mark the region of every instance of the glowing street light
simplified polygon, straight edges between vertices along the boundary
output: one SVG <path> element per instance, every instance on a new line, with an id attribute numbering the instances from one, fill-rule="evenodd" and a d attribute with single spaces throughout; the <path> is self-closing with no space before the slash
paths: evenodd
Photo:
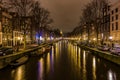
<path id="1" fill-rule="evenodd" d="M 109 39 L 112 40 L 113 38 L 114 37 L 110 36 Z"/>
<path id="2" fill-rule="evenodd" d="M 96 38 L 93 38 L 94 41 L 96 41 Z"/>

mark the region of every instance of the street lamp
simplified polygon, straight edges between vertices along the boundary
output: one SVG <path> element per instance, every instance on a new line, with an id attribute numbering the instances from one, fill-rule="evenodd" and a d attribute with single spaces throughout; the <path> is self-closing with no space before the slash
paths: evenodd
<path id="1" fill-rule="evenodd" d="M 109 39 L 112 40 L 113 38 L 114 37 L 110 36 Z"/>
<path id="2" fill-rule="evenodd" d="M 96 38 L 93 38 L 94 41 L 96 41 Z"/>
<path id="3" fill-rule="evenodd" d="M 93 38 L 94 46 L 95 44 L 96 38 Z"/>

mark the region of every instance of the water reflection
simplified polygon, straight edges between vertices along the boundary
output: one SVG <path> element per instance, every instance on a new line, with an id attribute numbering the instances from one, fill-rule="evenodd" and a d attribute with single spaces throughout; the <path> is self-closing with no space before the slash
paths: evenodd
<path id="1" fill-rule="evenodd" d="M 38 63 L 38 79 L 36 80 L 43 80 L 43 76 L 45 75 L 43 75 L 44 71 L 44 60 L 45 59 L 41 58 Z"/>
<path id="2" fill-rule="evenodd" d="M 25 77 L 25 73 L 24 69 L 25 71 L 25 66 L 24 65 L 19 67 L 15 70 L 14 68 L 11 72 L 11 77 L 15 80 L 21 80 Z"/>
<path id="3" fill-rule="evenodd" d="M 116 73 L 115 73 L 111 70 L 109 70 L 108 73 L 108 80 L 117 80 L 116 77 Z"/>
<path id="4" fill-rule="evenodd" d="M 119 66 L 102 59 L 96 56 L 91 54 L 92 53 L 88 51 L 80 48 L 80 47 L 73 45 L 70 42 L 66 41 L 61 41 L 52 46 L 52 49 L 47 53 L 40 57 L 30 57 L 30 60 L 25 64 L 20 66 L 20 67 L 13 69 L 10 68 L 4 71 L 0 71 L 0 80 L 120 80 L 120 71 Z"/>
<path id="5" fill-rule="evenodd" d="M 48 53 L 47 56 L 47 63 L 46 61 L 47 65 L 47 69 L 46 67 L 47 74 L 50 70 L 50 64 L 52 57 L 50 60 L 50 53 Z"/>
<path id="6" fill-rule="evenodd" d="M 52 50 L 50 52 L 50 59 L 51 71 L 54 72 L 54 53 L 55 55 L 54 50 L 54 46 L 52 46 Z"/>
<path id="7" fill-rule="evenodd" d="M 77 57 L 78 61 L 77 59 L 78 64 L 77 62 L 79 70 L 81 69 L 81 53 L 80 55 L 81 50 L 78 46 L 78 59 Z"/>
<path id="8" fill-rule="evenodd" d="M 55 46 L 55 59 L 58 59 L 59 55 L 59 43 L 56 43 Z"/>
<path id="9" fill-rule="evenodd" d="M 92 70 L 93 74 L 93 80 L 96 80 L 96 59 L 97 58 L 93 57 L 93 66 L 92 64 L 93 68 L 93 72 Z"/>
<path id="10" fill-rule="evenodd" d="M 83 79 L 86 80 L 86 53 L 87 52 L 83 51 Z"/>

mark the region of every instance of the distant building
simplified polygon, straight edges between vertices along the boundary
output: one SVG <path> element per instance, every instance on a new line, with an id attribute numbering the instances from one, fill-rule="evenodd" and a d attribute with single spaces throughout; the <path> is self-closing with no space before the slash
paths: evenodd
<path id="1" fill-rule="evenodd" d="M 111 15 L 110 18 L 110 35 L 112 38 L 111 37 L 112 41 L 118 42 L 119 40 L 120 42 L 120 0 L 117 0 L 119 1 L 115 3 L 111 6 L 110 15 Z"/>

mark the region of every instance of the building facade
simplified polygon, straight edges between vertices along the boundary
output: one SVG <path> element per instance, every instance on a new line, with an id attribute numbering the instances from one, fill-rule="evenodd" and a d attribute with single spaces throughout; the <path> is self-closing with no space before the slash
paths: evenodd
<path id="1" fill-rule="evenodd" d="M 111 6 L 110 15 L 111 15 L 110 18 L 110 34 L 112 41 L 119 43 L 120 41 L 120 0 L 117 0 L 119 1 L 115 3 Z"/>
<path id="2" fill-rule="evenodd" d="M 108 5 L 104 5 L 102 13 L 101 24 L 101 25 L 99 29 L 99 38 L 101 42 L 101 44 L 105 44 L 103 43 L 109 44 L 110 30 L 110 6 Z"/>
<path id="3" fill-rule="evenodd" d="M 12 20 L 11 22 L 12 17 L 7 11 L 5 8 L 4 9 L 1 3 L 0 5 L 0 44 L 4 46 L 11 46 L 12 44 Z"/>
<path id="4" fill-rule="evenodd" d="M 18 15 L 17 13 L 13 12 L 8 12 L 8 10 L 3 7 L 1 3 L 0 5 L 0 45 L 5 46 L 13 46 L 20 45 L 24 43 L 24 40 L 23 37 L 25 31 L 26 32 L 26 43 L 31 43 L 30 32 L 31 22 L 30 18 L 27 18 L 25 21 L 25 26 L 29 26 L 30 27 L 26 28 L 24 32 L 24 29 L 21 28 L 23 28 L 21 24 L 21 20 L 19 19 L 21 19 Z"/>

